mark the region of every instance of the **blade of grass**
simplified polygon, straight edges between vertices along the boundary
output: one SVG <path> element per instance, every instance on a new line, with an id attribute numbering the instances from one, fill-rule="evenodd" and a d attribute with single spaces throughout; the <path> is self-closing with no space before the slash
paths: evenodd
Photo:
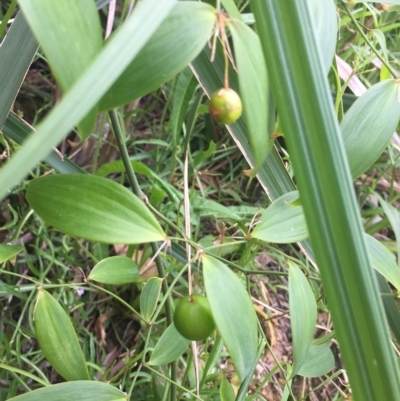
<path id="1" fill-rule="evenodd" d="M 387 322 L 385 318 L 376 280 L 369 261 L 363 237 L 360 217 L 353 191 L 351 177 L 339 128 L 330 97 L 331 96 L 318 51 L 313 29 L 304 28 L 313 26 L 307 1 L 289 0 L 284 2 L 252 0 L 252 8 L 255 15 L 274 94 L 288 145 L 313 246 L 331 311 L 344 362 L 349 376 L 355 400 L 395 400 L 400 392 L 399 373 L 391 347 Z"/>

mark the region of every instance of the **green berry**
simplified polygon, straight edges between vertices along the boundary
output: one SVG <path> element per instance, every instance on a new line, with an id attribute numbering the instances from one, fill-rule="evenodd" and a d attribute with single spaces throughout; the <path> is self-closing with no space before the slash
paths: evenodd
<path id="1" fill-rule="evenodd" d="M 238 94 L 233 90 L 229 88 L 222 88 L 215 92 L 211 95 L 208 107 L 211 115 L 218 123 L 223 124 L 230 124 L 237 120 L 241 116 L 242 110 L 242 105 L 241 100 Z"/>
<path id="2" fill-rule="evenodd" d="M 177 330 L 182 336 L 192 341 L 198 341 L 206 339 L 207 337 L 211 335 L 215 328 L 215 324 L 212 315 L 211 309 L 207 298 L 203 296 L 194 294 L 194 295 L 183 297 L 178 303 L 175 309 L 174 316 L 174 323 Z"/>

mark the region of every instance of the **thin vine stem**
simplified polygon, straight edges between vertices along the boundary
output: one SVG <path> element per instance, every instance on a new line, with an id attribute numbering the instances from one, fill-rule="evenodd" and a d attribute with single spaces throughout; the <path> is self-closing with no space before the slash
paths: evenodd
<path id="1" fill-rule="evenodd" d="M 148 203 L 147 198 L 141 189 L 136 177 L 136 175 L 132 166 L 126 145 L 124 136 L 118 115 L 117 110 L 113 109 L 109 113 L 113 130 L 120 153 L 127 175 L 128 180 L 133 192 L 146 203 Z M 162 279 L 162 290 L 163 294 L 168 294 L 168 287 L 167 280 L 165 280 L 165 270 L 160 256 L 159 255 L 155 257 L 155 261 L 159 277 Z M 172 300 L 169 296 L 165 304 L 165 308 L 167 324 L 169 325 L 173 323 L 173 315 Z M 177 379 L 177 369 L 176 362 L 172 362 L 170 366 L 171 368 L 171 382 L 175 383 Z M 176 401 L 176 388 L 174 384 L 171 386 L 170 399 L 172 401 Z M 150 244 L 152 249 L 153 255 L 157 255 L 158 247 L 157 243 L 154 242 Z"/>
<path id="2" fill-rule="evenodd" d="M 372 50 L 375 54 L 386 67 L 394 78 L 397 79 L 399 78 L 399 73 L 395 70 L 392 67 L 389 63 L 380 53 L 375 47 L 369 39 L 354 16 L 353 15 L 351 11 L 348 7 L 344 0 L 340 0 L 345 9 L 348 15 L 354 24 L 357 30 L 361 35 L 364 39 L 367 44 Z"/>

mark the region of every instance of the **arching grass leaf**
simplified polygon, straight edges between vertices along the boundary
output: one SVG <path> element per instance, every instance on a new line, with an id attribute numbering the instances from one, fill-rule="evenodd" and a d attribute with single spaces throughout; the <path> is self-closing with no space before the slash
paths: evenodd
<path id="1" fill-rule="evenodd" d="M 34 320 L 36 333 L 39 344 L 46 358 L 55 370 L 67 381 L 82 380 L 89 380 L 89 376 L 85 360 L 76 333 L 69 317 L 57 301 L 45 290 L 41 289 L 39 291 L 34 314 Z"/>
<path id="2" fill-rule="evenodd" d="M 101 25 L 95 2 L 88 0 L 73 1 L 67 0 L 59 0 L 55 2 L 51 0 L 20 0 L 19 4 L 49 63 L 53 73 L 62 91 L 66 92 L 89 66 L 100 51 L 103 45 Z M 94 127 L 97 115 L 97 111 L 95 107 L 78 125 L 81 137 L 85 138 L 91 134 Z"/>
<path id="3" fill-rule="evenodd" d="M 224 264 L 215 258 L 208 255 L 203 255 L 202 257 L 204 278 L 206 291 L 216 325 L 228 350 L 239 377 L 243 381 L 248 375 L 252 373 L 257 355 L 257 317 L 249 295 L 238 277 Z"/>
<path id="4" fill-rule="evenodd" d="M 49 224 L 68 234 L 94 241 L 109 243 L 141 243 L 155 241 L 164 241 L 166 237 L 157 221 L 141 200 L 125 187 L 105 178 L 88 175 L 65 174 L 42 177 L 32 180 L 29 185 L 26 196 L 29 203 L 36 213 Z"/>
<path id="5" fill-rule="evenodd" d="M 197 56 L 209 39 L 216 20 L 216 10 L 207 4 L 191 1 L 178 3 L 135 59 L 114 84 L 100 102 L 100 110 L 108 110 L 127 103 L 156 89 L 172 78 Z"/>

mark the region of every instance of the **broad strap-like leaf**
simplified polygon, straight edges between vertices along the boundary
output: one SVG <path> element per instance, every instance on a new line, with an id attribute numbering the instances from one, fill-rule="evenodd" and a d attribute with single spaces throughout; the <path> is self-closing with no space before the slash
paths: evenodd
<path id="1" fill-rule="evenodd" d="M 358 98 L 345 115 L 341 123 L 341 129 L 344 143 L 351 171 L 352 177 L 357 178 L 371 166 L 382 153 L 388 144 L 396 128 L 400 118 L 399 85 L 395 79 L 386 80 L 374 85 L 364 94 Z"/>
<path id="2" fill-rule="evenodd" d="M 126 395 L 118 389 L 108 384 L 102 382 L 86 380 L 87 381 L 76 381 L 68 383 L 60 383 L 32 391 L 9 399 L 9 401 L 92 401 L 127 401 Z"/>
<path id="3" fill-rule="evenodd" d="M 137 264 L 130 258 L 123 256 L 113 256 L 102 260 L 94 266 L 87 279 L 97 281 L 106 284 L 119 284 L 132 283 L 140 281 L 140 277 Z"/>
<path id="4" fill-rule="evenodd" d="M 257 345 L 258 341 L 257 326 L 257 317 L 250 297 L 239 278 L 223 263 L 213 257 L 204 254 L 202 257 L 205 286 L 207 295 L 215 322 L 219 331 L 228 350 L 239 377 L 243 381 L 247 376 L 251 374 L 254 367 L 257 356 Z"/>
<path id="5" fill-rule="evenodd" d="M 20 0 L 19 4 L 51 67 L 54 76 L 63 92 L 67 91 L 90 65 L 103 46 L 103 42 L 100 21 L 95 2 L 91 0 L 72 1 L 68 0 L 59 0 L 55 2 L 51 0 Z M 96 108 L 79 124 L 81 138 L 85 138 L 91 134 L 94 127 L 97 115 Z"/>
<path id="6" fill-rule="evenodd" d="M 240 95 L 243 103 L 243 112 L 248 131 L 249 139 L 252 149 L 255 161 L 254 171 L 251 173 L 255 175 L 260 169 L 265 160 L 272 149 L 274 140 L 270 135 L 268 131 L 269 102 L 268 83 L 268 77 L 261 45 L 257 34 L 242 21 L 234 20 L 228 20 L 228 25 L 232 36 L 235 53 L 235 60 L 237 65 L 240 91 Z"/>
<path id="7" fill-rule="evenodd" d="M 29 203 L 36 213 L 50 225 L 68 234 L 94 241 L 109 243 L 123 243 L 130 244 L 165 240 L 166 237 L 157 221 L 141 200 L 126 188 L 109 179 L 89 175 L 65 174 L 42 177 L 32 180 L 29 185 L 26 196 Z"/>
<path id="8" fill-rule="evenodd" d="M 270 81 L 299 190 L 316 261 L 318 265 L 344 363 L 355 399 L 375 401 L 379 399 L 396 399 L 400 391 L 399 369 L 396 363 L 374 273 L 371 268 L 363 236 L 360 216 L 342 139 L 332 102 L 332 97 L 315 38 L 310 29 L 312 19 L 307 0 L 266 1 L 262 0 L 251 0 L 251 6 L 256 18 L 257 28 L 265 55 Z"/>
<path id="9" fill-rule="evenodd" d="M 177 4 L 170 14 L 160 26 L 148 43 L 100 101 L 100 109 L 104 111 L 123 105 L 158 88 L 172 78 L 197 56 L 209 39 L 216 20 L 216 10 L 207 4 L 191 1 L 185 1 Z M 129 46 L 130 40 L 126 44 Z"/>
<path id="10" fill-rule="evenodd" d="M 148 363 L 150 365 L 162 365 L 170 363 L 174 361 L 180 357 L 186 350 L 190 344 L 190 340 L 183 337 L 176 329 L 173 322 L 164 332 L 158 341 L 151 355 L 151 357 Z"/>
<path id="11" fill-rule="evenodd" d="M 289 263 L 289 299 L 290 319 L 293 347 L 293 368 L 291 374 L 291 378 L 297 373 L 305 361 L 311 345 L 313 338 L 314 331 L 317 320 L 317 307 L 315 298 L 312 290 L 308 282 L 303 273 L 298 266 L 293 263 Z"/>
<path id="12" fill-rule="evenodd" d="M 82 380 L 89 380 L 89 376 L 85 360 L 76 334 L 70 318 L 61 306 L 49 293 L 42 289 L 39 289 L 38 296 L 34 314 L 34 321 L 37 339 L 45 357 L 56 371 L 67 381 Z"/>

